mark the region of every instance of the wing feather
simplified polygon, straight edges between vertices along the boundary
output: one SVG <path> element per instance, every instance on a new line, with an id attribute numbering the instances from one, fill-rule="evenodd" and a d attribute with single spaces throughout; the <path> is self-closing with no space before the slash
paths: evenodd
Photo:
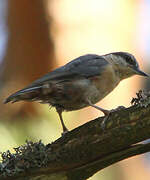
<path id="1" fill-rule="evenodd" d="M 41 78 L 33 82 L 32 85 L 36 84 L 40 84 L 44 82 L 53 81 L 66 80 L 81 76 L 86 78 L 98 75 L 100 75 L 103 70 L 105 66 L 109 64 L 103 57 L 98 55 L 93 54 L 89 54 L 87 55 L 81 56 L 75 59 L 63 66 L 59 68 L 58 68 L 51 72 L 47 74 Z"/>
<path id="2" fill-rule="evenodd" d="M 35 81 L 30 85 L 23 89 L 13 94 L 7 98 L 4 102 L 5 103 L 7 103 L 11 101 L 15 102 L 22 99 L 20 98 L 22 97 L 28 99 L 35 98 L 40 91 L 44 84 L 47 84 L 51 82 L 57 83 L 68 80 L 71 80 L 75 78 L 80 78 L 80 77 L 84 78 L 88 78 L 93 76 L 97 76 L 101 74 L 104 69 L 107 64 L 108 66 L 108 62 L 101 56 L 93 54 L 89 54 L 87 55 L 81 56 L 75 59 L 63 66 L 59 68 L 58 68 L 51 72 L 45 75 L 39 79 Z"/>

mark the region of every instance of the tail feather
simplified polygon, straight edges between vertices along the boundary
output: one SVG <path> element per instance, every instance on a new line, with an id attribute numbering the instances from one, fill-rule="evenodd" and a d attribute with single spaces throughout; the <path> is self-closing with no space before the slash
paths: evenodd
<path id="1" fill-rule="evenodd" d="M 3 103 L 5 104 L 9 102 L 13 102 L 12 103 L 22 100 L 32 100 L 34 97 L 35 99 L 35 97 L 41 88 L 43 86 L 39 86 L 35 87 L 29 87 L 16 92 L 17 93 L 15 93 L 11 95 L 7 98 L 5 99 Z"/>

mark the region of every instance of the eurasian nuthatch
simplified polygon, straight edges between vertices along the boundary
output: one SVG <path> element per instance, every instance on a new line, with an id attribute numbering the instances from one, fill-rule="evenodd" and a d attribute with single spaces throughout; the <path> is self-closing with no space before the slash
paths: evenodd
<path id="1" fill-rule="evenodd" d="M 42 103 L 47 103 L 55 108 L 59 115 L 64 132 L 68 131 L 63 121 L 62 114 L 63 111 L 71 111 L 80 109 L 89 106 L 91 106 L 101 111 L 106 115 L 111 112 L 100 107 L 95 105 L 95 104 L 107 95 L 118 85 L 120 81 L 126 78 L 130 77 L 134 75 L 149 76 L 141 71 L 137 62 L 133 55 L 125 52 L 116 52 L 108 54 L 100 56 L 93 54 L 89 54 L 81 56 L 73 60 L 62 67 L 58 68 L 35 81 L 30 85 L 23 89 L 13 94 L 6 99 L 4 103 L 12 102 L 16 102 L 21 100 L 30 101 L 39 101 Z"/>

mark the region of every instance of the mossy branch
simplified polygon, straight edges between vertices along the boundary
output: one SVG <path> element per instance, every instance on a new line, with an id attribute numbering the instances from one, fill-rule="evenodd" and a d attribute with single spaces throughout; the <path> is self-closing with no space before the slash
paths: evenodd
<path id="1" fill-rule="evenodd" d="M 88 178 L 100 170 L 114 163 L 129 157 L 150 151 L 150 143 L 144 144 L 135 144 L 147 139 L 150 138 L 150 99 L 149 94 L 141 91 L 137 93 L 137 97 L 131 102 L 135 104 L 129 108 L 124 109 L 113 112 L 107 117 L 101 117 L 87 123 L 71 131 L 51 144 L 45 145 L 41 142 L 36 143 L 28 142 L 25 145 L 15 149 L 16 153 L 12 155 L 9 151 L 2 154 L 3 161 L 0 165 L 0 180 L 18 179 L 19 180 L 58 180 L 83 180 Z M 102 122 L 106 119 L 104 131 L 102 128 Z"/>

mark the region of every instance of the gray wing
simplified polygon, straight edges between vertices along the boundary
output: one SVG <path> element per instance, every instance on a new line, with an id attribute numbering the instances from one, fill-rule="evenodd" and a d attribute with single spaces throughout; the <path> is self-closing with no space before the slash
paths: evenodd
<path id="1" fill-rule="evenodd" d="M 86 78 L 98 75 L 100 75 L 103 70 L 105 66 L 109 64 L 103 57 L 98 55 L 93 54 L 89 54 L 87 55 L 81 56 L 75 59 L 63 66 L 59 68 L 58 68 L 51 72 L 47 74 L 41 78 L 33 82 L 32 84 L 40 84 L 44 82 L 51 81 L 68 80 L 74 78 L 78 76 L 84 77 Z"/>
<path id="2" fill-rule="evenodd" d="M 105 66 L 109 64 L 102 56 L 92 54 L 88 54 L 88 55 L 81 56 L 78 58 L 74 60 L 67 64 L 66 65 L 65 69 L 77 75 L 80 75 L 87 78 L 90 77 L 100 75 L 103 70 L 104 70 Z"/>
<path id="3" fill-rule="evenodd" d="M 58 68 L 51 72 L 45 75 L 39 79 L 35 81 L 30 85 L 23 89 L 13 94 L 7 98 L 4 102 L 5 103 L 10 102 L 8 101 L 12 101 L 14 102 L 19 100 L 15 97 L 29 93 L 34 95 L 44 86 L 42 85 L 48 83 L 52 82 L 56 82 L 57 83 L 68 80 L 71 80 L 75 78 L 80 78 L 80 77 L 84 78 L 88 78 L 94 76 L 100 75 L 103 70 L 104 70 L 105 66 L 109 64 L 103 57 L 98 55 L 93 54 L 89 54 L 87 55 L 81 56 L 75 59 L 63 66 L 59 68 Z"/>

